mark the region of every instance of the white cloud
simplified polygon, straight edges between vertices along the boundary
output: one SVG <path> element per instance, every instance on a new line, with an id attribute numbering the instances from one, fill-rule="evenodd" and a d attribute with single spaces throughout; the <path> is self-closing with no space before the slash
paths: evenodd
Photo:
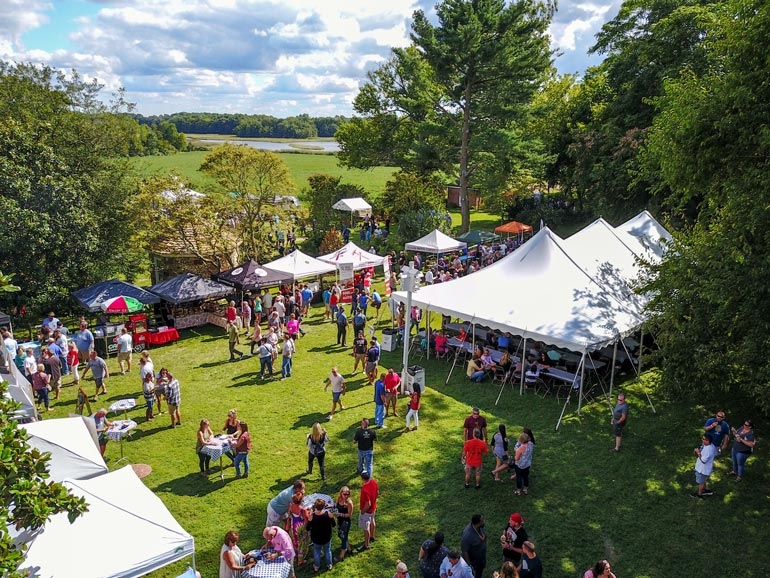
<path id="1" fill-rule="evenodd" d="M 83 1 L 75 4 L 37 0 L 6 0 L 0 3 L 0 58 L 44 63 L 66 70 L 74 67 L 85 77 L 95 77 L 111 91 L 122 85 L 143 114 L 167 113 L 181 110 L 246 111 L 285 116 L 306 112 L 310 114 L 351 114 L 351 102 L 368 72 L 389 57 L 390 47 L 407 45 L 412 12 L 420 8 L 430 15 L 436 0 L 186 0 Z M 551 28 L 553 43 L 577 65 L 602 23 L 614 14 L 621 0 L 562 3 Z M 40 37 L 64 33 L 68 46 L 43 46 Z M 75 5 L 77 14 L 65 11 Z"/>

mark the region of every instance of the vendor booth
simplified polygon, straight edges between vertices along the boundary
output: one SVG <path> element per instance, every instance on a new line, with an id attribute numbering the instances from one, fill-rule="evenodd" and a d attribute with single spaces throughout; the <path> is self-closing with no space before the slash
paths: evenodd
<path id="1" fill-rule="evenodd" d="M 107 280 L 73 292 L 72 295 L 80 305 L 86 309 L 89 313 L 97 313 L 102 311 L 101 304 L 111 298 L 122 296 L 130 297 L 137 300 L 145 305 L 159 303 L 161 298 L 145 290 L 130 283 L 116 279 Z"/>
<path id="2" fill-rule="evenodd" d="M 179 330 L 203 325 L 210 323 L 223 327 L 226 320 L 224 312 L 217 301 L 222 298 L 235 293 L 235 287 L 212 280 L 203 278 L 191 273 L 184 273 L 152 286 L 148 290 L 161 298 L 163 302 L 160 308 L 162 322 L 170 329 Z M 164 332 L 158 331 L 159 335 L 154 337 L 162 337 Z"/>
<path id="3" fill-rule="evenodd" d="M 405 250 L 433 254 L 442 254 L 462 250 L 468 246 L 465 242 L 455 240 L 437 229 L 431 232 L 419 239 L 405 244 Z"/>

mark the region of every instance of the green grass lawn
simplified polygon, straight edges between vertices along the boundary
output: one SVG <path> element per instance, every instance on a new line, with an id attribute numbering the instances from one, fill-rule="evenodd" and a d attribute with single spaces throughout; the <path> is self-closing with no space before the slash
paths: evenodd
<path id="1" fill-rule="evenodd" d="M 405 400 L 399 400 L 400 418 L 389 417 L 376 445 L 374 474 L 382 489 L 378 512 L 378 541 L 371 551 L 350 557 L 330 571 L 329 576 L 391 576 L 397 557 L 408 563 L 413 577 L 418 576 L 417 556 L 421 542 L 440 528 L 446 533 L 448 547 L 458 547 L 461 531 L 475 512 L 485 514 L 489 536 L 487 577 L 501 564 L 498 536 L 512 512 L 519 511 L 544 563 L 546 577 L 576 577 L 599 558 L 609 558 L 618 577 L 700 578 L 716 570 L 720 555 L 726 559 L 721 574 L 765 578 L 770 564 L 766 452 L 761 442 L 741 484 L 726 477 L 729 460 L 721 456 L 712 479 L 715 496 L 701 502 L 687 496 L 693 486 L 693 449 L 700 441 L 699 425 L 717 409 L 695 400 L 670 404 L 655 396 L 655 372 L 645 373 L 642 382 L 622 384 L 632 408 L 622 453 L 613 454 L 609 404 L 601 399 L 585 407 L 580 417 L 573 402 L 559 431 L 554 429 L 563 405 L 554 400 L 507 389 L 496 406 L 499 386 L 468 383 L 460 366 L 446 385 L 450 363 L 423 359 L 427 382 L 418 431 L 403 433 Z M 322 483 L 318 469 L 306 479 L 308 493 L 318 491 L 336 495 L 341 485 L 350 484 L 356 506 L 360 481 L 355 472 L 358 454 L 351 440 L 362 416 L 373 417 L 372 391 L 361 374 L 350 376 L 353 360 L 349 351 L 336 346 L 334 325 L 322 321 L 321 310 L 315 307 L 305 326 L 309 334 L 298 342 L 293 377 L 259 381 L 256 357 L 228 364 L 225 332 L 212 326 L 183 331 L 181 341 L 151 351 L 156 369 L 167 367 L 181 380 L 183 428 L 170 429 L 167 413 L 145 423 L 143 406 L 129 413 L 140 425 L 123 449 L 132 463 L 148 463 L 154 471 L 144 480 L 195 538 L 197 566 L 205 578 L 217 576 L 219 547 L 226 530 L 239 529 L 244 550 L 260 545 L 267 501 L 306 471 L 305 437 L 316 420 L 328 428 L 327 481 Z M 529 496 L 514 496 L 511 480 L 495 484 L 489 475 L 494 458 L 487 458 L 481 490 L 464 489 L 460 459 L 463 421 L 474 404 L 481 408 L 493 431 L 504 422 L 512 438 L 526 426 L 533 428 L 537 441 Z M 209 418 L 217 432 L 231 407 L 248 423 L 254 440 L 249 479 L 236 479 L 232 467 L 203 479 L 198 473 L 195 438 L 199 420 Z M 138 371 L 121 377 L 114 357 L 107 362 L 114 375 L 108 382 L 109 392 L 94 409 L 130 395 L 142 402 Z M 344 410 L 327 423 L 331 394 L 323 392 L 323 381 L 335 364 L 349 380 Z M 74 409 L 75 389 L 67 386 L 51 417 L 63 416 Z M 745 409 L 728 403 L 723 407 L 730 423 L 739 423 Z M 401 352 L 383 353 L 382 367 L 400 367 Z M 106 452 L 110 468 L 119 459 L 119 444 L 111 441 Z M 153 574 L 172 578 L 184 569 L 181 563 Z M 356 547 L 363 538 L 354 523 L 350 538 Z M 309 565 L 297 569 L 300 577 L 313 575 Z M 643 393 L 651 394 L 657 413 L 652 412 Z M 739 547 L 741 556 L 722 551 Z M 84 384 L 90 394 L 93 381 Z"/>
<path id="2" fill-rule="evenodd" d="M 308 176 L 319 173 L 342 177 L 342 183 L 360 186 L 375 198 L 381 194 L 387 181 L 396 170 L 391 167 L 377 167 L 367 171 L 355 169 L 348 169 L 338 165 L 336 156 L 325 154 L 277 153 L 286 164 L 298 191 L 306 189 Z M 140 176 L 148 176 L 158 174 L 164 175 L 173 170 L 193 186 L 205 190 L 219 187 L 213 179 L 198 170 L 207 152 L 201 151 L 194 151 L 165 156 L 136 157 L 132 160 L 134 168 Z"/>

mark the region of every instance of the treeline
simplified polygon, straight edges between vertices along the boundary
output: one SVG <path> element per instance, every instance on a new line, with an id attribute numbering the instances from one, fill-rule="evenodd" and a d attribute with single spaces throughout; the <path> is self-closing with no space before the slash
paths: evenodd
<path id="1" fill-rule="evenodd" d="M 193 134 L 214 134 L 233 135 L 241 137 L 274 138 L 308 138 L 333 137 L 339 125 L 348 119 L 342 116 L 326 117 L 311 117 L 306 114 L 282 119 L 267 115 L 208 113 L 204 112 L 198 113 L 182 112 L 168 115 L 145 116 L 135 115 L 136 120 L 143 125 L 160 126 L 166 123 L 172 124 L 180 133 Z"/>

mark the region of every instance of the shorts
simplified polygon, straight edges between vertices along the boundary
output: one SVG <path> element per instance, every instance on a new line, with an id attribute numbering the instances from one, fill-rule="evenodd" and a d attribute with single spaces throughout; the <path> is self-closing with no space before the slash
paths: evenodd
<path id="1" fill-rule="evenodd" d="M 132 357 L 132 352 L 130 351 L 128 352 L 118 352 L 118 361 L 131 361 Z"/>
<path id="2" fill-rule="evenodd" d="M 177 411 L 178 411 L 179 407 L 180 406 L 169 404 L 168 405 L 168 409 L 169 413 L 173 413 Z"/>
<path id="3" fill-rule="evenodd" d="M 99 388 L 103 387 L 104 378 L 96 378 L 95 376 L 94 380 L 96 387 Z"/>
<path id="4" fill-rule="evenodd" d="M 366 363 L 365 370 L 367 374 L 373 373 L 376 372 L 377 368 L 377 362 L 371 362 L 367 361 Z"/>
<path id="5" fill-rule="evenodd" d="M 374 513 L 360 513 L 358 519 L 358 527 L 364 531 L 369 532 L 371 526 L 375 521 L 374 517 Z"/>
<path id="6" fill-rule="evenodd" d="M 397 394 L 387 393 L 386 394 L 386 399 L 385 404 L 387 405 L 389 404 L 396 403 L 397 399 Z"/>
<path id="7" fill-rule="evenodd" d="M 695 478 L 696 482 L 698 485 L 703 484 L 705 484 L 710 476 L 710 474 L 703 474 L 699 472 L 695 471 Z"/>
<path id="8" fill-rule="evenodd" d="M 623 424 L 615 424 L 614 427 L 614 435 L 617 437 L 621 437 L 624 429 L 625 423 L 621 423 Z"/>
<path id="9" fill-rule="evenodd" d="M 479 474 L 482 470 L 483 464 L 479 464 L 478 466 L 473 466 L 466 464 L 465 466 L 465 470 L 466 472 L 470 472 L 471 470 L 475 470 Z"/>
<path id="10" fill-rule="evenodd" d="M 266 523 L 265 527 L 278 525 L 282 527 L 283 524 L 278 523 L 288 518 L 288 514 L 279 514 L 268 504 L 267 509 L 267 516 Z"/>
<path id="11" fill-rule="evenodd" d="M 333 400 L 335 403 L 339 401 L 341 396 L 342 392 L 332 392 L 333 398 Z"/>

